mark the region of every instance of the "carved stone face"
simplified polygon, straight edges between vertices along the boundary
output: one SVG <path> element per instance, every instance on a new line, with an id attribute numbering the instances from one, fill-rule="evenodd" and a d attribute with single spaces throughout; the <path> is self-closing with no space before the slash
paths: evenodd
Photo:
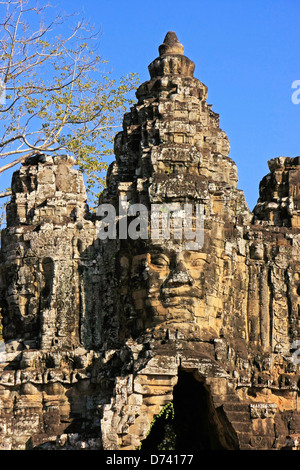
<path id="1" fill-rule="evenodd" d="M 158 325 L 175 322 L 186 323 L 197 323 L 197 317 L 201 317 L 204 313 L 204 298 L 206 281 L 205 272 L 207 262 L 205 253 L 198 251 L 187 251 L 178 247 L 168 248 L 158 245 L 152 245 L 146 254 L 133 256 L 132 260 L 130 277 L 133 282 L 132 295 L 134 305 L 138 317 L 137 321 L 142 320 L 143 326 Z"/>

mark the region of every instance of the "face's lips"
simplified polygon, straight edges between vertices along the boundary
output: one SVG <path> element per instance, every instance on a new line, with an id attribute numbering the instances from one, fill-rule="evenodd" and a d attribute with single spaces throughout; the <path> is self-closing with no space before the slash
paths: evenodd
<path id="1" fill-rule="evenodd" d="M 161 300 L 162 305 L 166 308 L 193 308 L 191 307 L 195 305 L 196 298 L 192 296 L 175 296 L 171 297 L 168 297 Z"/>
<path id="2" fill-rule="evenodd" d="M 198 288 L 194 287 L 180 286 L 182 287 L 172 288 L 166 288 L 161 289 L 161 295 L 164 300 L 170 299 L 189 298 L 202 298 L 201 292 Z"/>

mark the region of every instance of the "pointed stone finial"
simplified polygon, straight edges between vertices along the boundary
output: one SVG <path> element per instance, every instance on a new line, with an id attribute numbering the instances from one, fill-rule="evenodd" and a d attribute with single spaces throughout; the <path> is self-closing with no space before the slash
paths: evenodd
<path id="1" fill-rule="evenodd" d="M 171 31 L 166 34 L 163 44 L 159 46 L 159 54 L 160 56 L 167 55 L 183 55 L 184 51 L 184 49 L 183 45 L 179 43 L 177 36 L 174 32 Z"/>

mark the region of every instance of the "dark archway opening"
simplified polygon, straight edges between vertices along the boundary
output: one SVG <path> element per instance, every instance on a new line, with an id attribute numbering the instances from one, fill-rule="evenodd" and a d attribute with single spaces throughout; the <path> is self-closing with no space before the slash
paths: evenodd
<path id="1" fill-rule="evenodd" d="M 180 371 L 178 377 L 178 382 L 173 391 L 173 402 L 159 416 L 154 419 L 151 429 L 147 437 L 142 443 L 141 450 L 145 451 L 162 450 L 190 451 L 211 450 L 223 450 L 234 449 L 235 445 L 230 435 L 230 430 L 225 428 L 223 420 L 219 417 L 217 412 L 213 405 L 211 396 L 204 383 L 196 380 L 192 373 L 188 373 L 184 371 Z"/>

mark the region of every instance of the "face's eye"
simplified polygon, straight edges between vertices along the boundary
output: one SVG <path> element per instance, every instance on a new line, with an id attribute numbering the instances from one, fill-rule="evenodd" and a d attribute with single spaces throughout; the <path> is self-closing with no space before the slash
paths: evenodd
<path id="1" fill-rule="evenodd" d="M 156 255 L 152 255 L 151 258 L 151 264 L 158 267 L 165 267 L 169 266 L 169 262 L 168 258 L 163 255 L 158 254 Z"/>
<path id="2" fill-rule="evenodd" d="M 203 259 L 199 258 L 197 258 L 192 260 L 191 261 L 191 266 L 197 267 L 198 266 L 202 266 L 203 264 Z"/>

